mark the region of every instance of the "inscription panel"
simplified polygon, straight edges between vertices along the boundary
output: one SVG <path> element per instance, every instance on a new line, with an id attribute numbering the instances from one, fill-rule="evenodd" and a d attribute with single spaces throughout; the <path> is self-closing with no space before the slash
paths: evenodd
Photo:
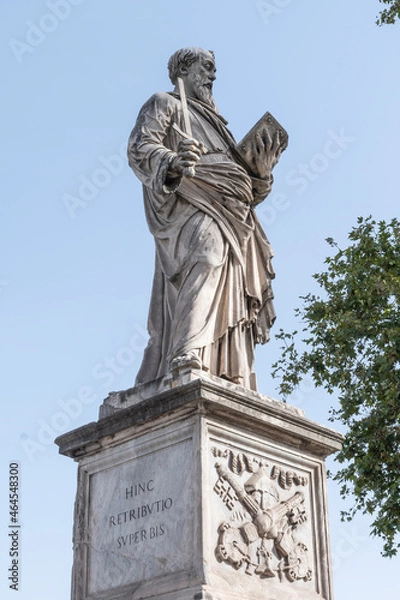
<path id="1" fill-rule="evenodd" d="M 89 512 L 88 593 L 92 594 L 188 569 L 193 564 L 193 550 L 192 546 L 194 521 L 192 479 L 192 440 L 186 440 L 127 461 L 114 467 L 90 475 L 89 490 L 90 503 Z M 128 455 L 133 456 L 131 448 Z"/>

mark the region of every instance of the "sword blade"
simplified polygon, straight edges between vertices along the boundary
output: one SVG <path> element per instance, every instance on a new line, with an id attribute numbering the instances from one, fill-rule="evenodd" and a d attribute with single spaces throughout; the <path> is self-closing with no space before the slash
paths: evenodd
<path id="1" fill-rule="evenodd" d="M 192 133 L 190 120 L 186 97 L 185 89 L 183 79 L 179 77 L 177 78 L 178 82 L 179 92 L 180 96 L 184 121 L 184 125 L 185 133 L 190 137 L 192 137 Z"/>

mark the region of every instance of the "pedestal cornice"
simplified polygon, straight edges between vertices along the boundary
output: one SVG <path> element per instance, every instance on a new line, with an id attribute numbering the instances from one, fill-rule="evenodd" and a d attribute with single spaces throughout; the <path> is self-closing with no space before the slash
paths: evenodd
<path id="1" fill-rule="evenodd" d="M 143 391 L 136 388 L 110 394 L 101 407 L 99 420 L 88 424 L 60 436 L 56 440 L 60 453 L 75 459 L 96 452 L 104 446 L 120 443 L 124 435 L 131 435 L 131 429 L 141 427 L 156 420 L 167 421 L 187 418 L 190 414 L 198 413 L 225 423 L 238 424 L 251 431 L 262 433 L 273 439 L 304 452 L 323 458 L 339 450 L 343 439 L 341 434 L 330 428 L 321 425 L 306 418 L 303 411 L 291 405 L 216 378 L 211 379 L 198 377 L 186 382 L 179 382 L 170 388 L 143 399 Z"/>

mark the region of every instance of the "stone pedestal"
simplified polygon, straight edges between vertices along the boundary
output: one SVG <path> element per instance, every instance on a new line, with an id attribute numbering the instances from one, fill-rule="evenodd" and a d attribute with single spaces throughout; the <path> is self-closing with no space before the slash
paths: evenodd
<path id="1" fill-rule="evenodd" d="M 333 599 L 332 591 L 324 458 L 340 448 L 341 435 L 306 419 L 301 410 L 216 378 L 205 378 L 191 372 L 175 379 L 112 394 L 103 402 L 99 420 L 61 436 L 56 440 L 61 452 L 79 462 L 73 541 L 74 553 L 72 600 L 302 600 Z"/>

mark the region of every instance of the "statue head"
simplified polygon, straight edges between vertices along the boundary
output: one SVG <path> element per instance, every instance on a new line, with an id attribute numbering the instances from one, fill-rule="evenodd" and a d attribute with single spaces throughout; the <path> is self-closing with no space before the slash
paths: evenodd
<path id="1" fill-rule="evenodd" d="M 184 83 L 187 96 L 199 99 L 215 108 L 215 104 L 212 95 L 212 89 L 213 83 L 216 78 L 215 74 L 216 70 L 215 63 L 215 57 L 213 51 L 195 47 L 191 47 L 181 49 L 174 53 L 170 58 L 168 64 L 169 75 L 172 83 L 176 86 L 175 90 L 177 91 L 177 78 L 181 77 Z"/>

